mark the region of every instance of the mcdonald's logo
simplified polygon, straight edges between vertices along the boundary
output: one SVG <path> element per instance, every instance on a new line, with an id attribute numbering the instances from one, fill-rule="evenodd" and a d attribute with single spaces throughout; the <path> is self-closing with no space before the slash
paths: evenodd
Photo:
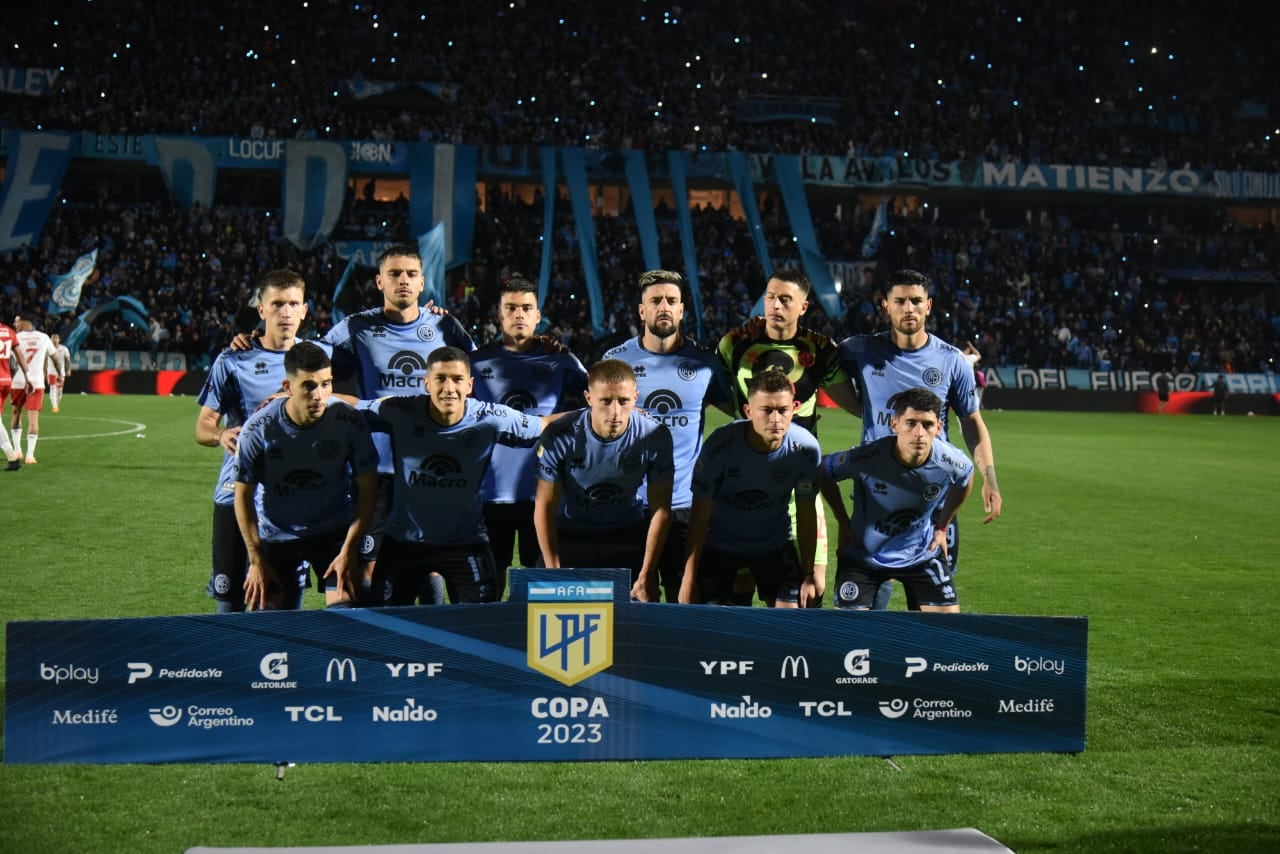
<path id="1" fill-rule="evenodd" d="M 340 658 L 335 657 L 330 659 L 326 669 L 326 682 L 341 681 L 358 681 L 357 670 L 355 665 L 350 657 Z"/>

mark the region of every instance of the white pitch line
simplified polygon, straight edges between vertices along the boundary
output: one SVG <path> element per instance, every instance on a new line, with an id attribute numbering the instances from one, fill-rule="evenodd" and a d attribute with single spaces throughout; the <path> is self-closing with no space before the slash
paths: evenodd
<path id="1" fill-rule="evenodd" d="M 58 422 L 67 421 L 86 421 L 105 422 L 115 424 L 131 425 L 126 428 L 112 432 L 69 435 L 55 435 L 41 434 L 41 440 L 46 441 L 97 438 L 101 438 L 131 434 L 135 434 L 145 431 L 146 427 L 143 423 L 114 419 L 91 417 L 59 416 L 47 416 Z"/>

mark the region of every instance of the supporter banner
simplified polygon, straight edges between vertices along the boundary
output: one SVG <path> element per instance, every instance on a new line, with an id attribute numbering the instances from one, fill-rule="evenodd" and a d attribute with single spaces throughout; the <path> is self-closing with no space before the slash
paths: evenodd
<path id="1" fill-rule="evenodd" d="M 459 88 L 456 84 L 422 81 L 397 81 L 368 79 L 358 76 L 342 80 L 341 91 L 351 100 L 368 105 L 433 110 L 442 110 L 456 103 Z"/>
<path id="2" fill-rule="evenodd" d="M 637 232 L 640 242 L 645 268 L 649 270 L 662 268 L 659 247 L 659 241 L 650 182 L 643 151 L 633 150 L 624 151 L 625 167 Z"/>
<path id="3" fill-rule="evenodd" d="M 835 320 L 844 319 L 845 306 L 835 288 L 834 281 L 818 244 L 803 183 L 799 179 L 798 156 L 780 155 L 774 161 L 776 179 L 780 189 L 787 215 L 805 273 L 810 280 L 813 296 L 821 305 L 829 317 Z"/>
<path id="4" fill-rule="evenodd" d="M 144 351 L 120 351 L 86 350 L 82 349 L 72 355 L 71 363 L 73 371 L 187 371 L 187 360 L 185 354 L 175 353 L 160 353 L 154 355 Z"/>
<path id="5" fill-rule="evenodd" d="M 1003 366 L 984 370 L 989 386 L 998 388 L 1040 390 L 1139 391 L 1156 390 L 1155 379 L 1161 372 L 1153 371 L 1102 372 L 1083 369 L 1037 369 Z M 1251 373 L 1224 373 L 1229 392 L 1236 394 L 1280 394 L 1280 383 L 1275 374 Z M 1210 391 L 1219 372 L 1182 372 L 1174 374 L 1171 391 Z"/>
<path id="6" fill-rule="evenodd" d="M 332 245 L 336 254 L 339 259 L 354 261 L 357 265 L 376 269 L 378 265 L 378 259 L 383 251 L 394 244 L 394 241 L 335 241 Z"/>
<path id="7" fill-rule="evenodd" d="M 38 238 L 58 195 L 64 176 L 72 158 L 75 134 L 37 132 L 7 133 L 7 161 L 4 184 L 0 191 L 0 253 L 30 245 Z"/>
<path id="8" fill-rule="evenodd" d="M 68 273 L 50 275 L 49 280 L 53 288 L 47 311 L 51 314 L 74 311 L 79 305 L 83 286 L 93 272 L 96 264 L 98 251 L 96 248 L 90 252 L 79 256 Z"/>
<path id="9" fill-rule="evenodd" d="M 347 190 L 347 162 L 339 143 L 310 141 L 290 141 L 287 150 L 282 191 L 283 232 L 287 240 L 304 252 L 326 243 L 342 214 Z"/>
<path id="10" fill-rule="evenodd" d="M 4 65 L 0 65 L 0 93 L 38 97 L 47 97 L 55 92 L 56 82 L 61 73 L 58 68 L 36 68 Z"/>
<path id="11" fill-rule="evenodd" d="M 569 199 L 572 210 L 579 255 L 582 263 L 584 283 L 588 291 L 591 322 L 594 334 L 598 338 L 605 334 L 603 297 L 598 267 L 592 201 L 585 169 L 583 150 L 579 148 L 560 148 L 560 160 L 563 174 L 569 190 Z"/>
<path id="12" fill-rule="evenodd" d="M 200 140 L 178 137 L 156 137 L 154 141 L 156 153 L 155 161 L 172 196 L 183 208 L 190 210 L 197 205 L 207 210 L 212 207 L 216 182 L 217 164 L 214 153 L 206 143 Z"/>
<path id="13" fill-rule="evenodd" d="M 697 265 L 697 249 L 692 228 L 691 215 L 688 204 L 687 179 L 688 156 L 684 151 L 669 151 L 668 157 L 677 224 L 681 237 L 682 256 L 687 284 L 694 310 L 694 334 L 699 341 L 704 339 L 702 296 Z"/>
<path id="14" fill-rule="evenodd" d="M 739 152 L 733 152 L 727 155 L 727 166 L 731 181 L 738 195 L 762 272 L 763 276 L 768 276 L 772 271 L 774 266 L 769 255 L 769 250 L 759 210 L 751 173 L 749 157 Z M 763 314 L 763 290 L 750 312 L 754 316 Z"/>
<path id="15" fill-rule="evenodd" d="M 761 96 L 741 99 L 735 104 L 735 114 L 739 121 L 755 123 L 785 120 L 798 120 L 827 125 L 838 123 L 846 105 L 845 100 L 837 98 Z"/>
<path id="16" fill-rule="evenodd" d="M 852 157 L 840 155 L 806 155 L 799 158 L 801 180 L 807 185 L 863 187 L 919 187 L 1130 195 L 1247 200 L 1280 199 L 1280 173 L 1243 170 L 1190 170 L 1074 164 L 1031 164 L 977 161 L 943 161 L 907 156 Z M 218 137 L 187 137 L 188 142 L 211 151 L 218 168 L 283 169 L 288 140 L 268 138 Z M 376 140 L 323 141 L 340 147 L 353 173 L 382 172 L 412 176 L 410 150 L 425 144 Z M 478 173 L 488 179 L 540 179 L 541 172 L 538 148 L 532 145 L 459 146 L 473 153 Z M 81 133 L 74 148 L 75 156 L 96 159 L 127 159 L 159 165 L 157 138 L 147 135 Z M 625 181 L 626 159 L 619 150 L 584 150 L 583 161 L 589 180 Z M 736 186 L 728 164 L 734 153 L 691 152 L 686 175 L 698 179 L 716 179 Z M 746 159 L 751 181 L 758 183 L 771 181 L 774 154 L 751 154 Z M 671 180 L 662 152 L 645 152 L 646 165 L 653 180 Z M 21 131 L 0 132 L 0 153 L 10 154 Z"/>
<path id="17" fill-rule="evenodd" d="M 522 602 L 421 608 L 325 610 L 109 620 L 12 622 L 7 625 L 5 759 L 9 763 L 600 760 L 1078 751 L 1085 747 L 1087 618 L 869 613 L 633 604 L 626 600 L 627 576 L 619 571 L 578 570 L 572 576 L 529 572 Z"/>
<path id="18" fill-rule="evenodd" d="M 471 260 L 474 241 L 476 205 L 477 160 L 475 146 L 412 144 L 409 162 L 410 190 L 410 229 L 412 234 L 421 236 L 427 233 L 438 223 L 445 224 L 446 268 L 452 269 Z"/>

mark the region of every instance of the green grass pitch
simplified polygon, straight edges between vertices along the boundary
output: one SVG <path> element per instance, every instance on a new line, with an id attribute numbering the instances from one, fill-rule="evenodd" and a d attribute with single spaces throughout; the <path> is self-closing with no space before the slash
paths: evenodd
<path id="1" fill-rule="evenodd" d="M 970 612 L 1090 616 L 1088 747 L 1082 755 L 1013 755 L 783 760 L 624 763 L 303 765 L 278 782 L 269 766 L 0 766 L 0 851 L 178 852 L 191 845 L 252 846 L 845 832 L 977 827 L 1019 851 L 1280 851 L 1280 626 L 1274 596 L 1280 538 L 1280 423 L 1272 419 L 1007 412 L 988 412 L 1006 510 L 999 522 L 983 527 L 977 491 L 962 512 L 961 604 Z M 0 619 L 91 618 L 205 612 L 210 500 L 219 456 L 191 439 L 197 408 L 193 399 L 75 396 L 55 415 L 44 412 L 38 465 L 0 475 L 0 501 L 8 534 L 0 564 Z M 829 412 L 820 425 L 825 451 L 848 447 L 857 433 L 856 419 Z"/>

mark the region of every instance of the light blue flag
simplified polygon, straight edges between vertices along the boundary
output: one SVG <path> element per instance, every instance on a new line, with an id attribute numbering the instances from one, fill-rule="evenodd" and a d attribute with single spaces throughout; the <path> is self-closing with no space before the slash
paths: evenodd
<path id="1" fill-rule="evenodd" d="M 862 258 L 867 259 L 872 259 L 878 250 L 881 236 L 887 229 L 888 222 L 887 217 L 887 207 L 888 197 L 884 196 L 881 200 L 876 210 L 869 230 L 862 244 Z"/>
<path id="2" fill-rule="evenodd" d="M 631 196 L 637 232 L 640 242 L 645 267 L 650 270 L 661 268 L 659 241 L 649 178 L 645 158 L 645 152 L 634 149 L 627 149 L 622 152 L 624 159 L 625 171 Z"/>
<path id="3" fill-rule="evenodd" d="M 603 337 L 607 331 L 604 321 L 604 305 L 598 268 L 594 223 L 583 149 L 577 148 L 563 148 L 560 152 L 564 176 L 568 187 L 585 284 L 588 292 L 590 317 L 595 338 Z"/>
<path id="4" fill-rule="evenodd" d="M 675 203 L 676 215 L 682 243 L 682 256 L 685 269 L 685 276 L 695 316 L 695 335 L 700 341 L 703 336 L 703 317 L 702 298 L 697 265 L 697 252 L 693 234 L 687 189 L 687 155 L 685 151 L 674 150 L 668 152 L 668 163 Z"/>
<path id="5" fill-rule="evenodd" d="M 431 299 L 438 305 L 444 306 L 446 258 L 446 223 L 440 222 L 418 238 L 419 253 L 422 260 L 424 286 L 419 298 L 419 304 L 424 305 Z"/>
<path id="6" fill-rule="evenodd" d="M 332 323 L 335 325 L 341 322 L 345 316 L 338 304 L 340 295 L 346 285 L 356 266 L 356 254 L 353 253 L 349 259 L 345 269 L 342 275 L 335 286 L 332 299 L 332 309 L 331 313 Z"/>
<path id="7" fill-rule="evenodd" d="M 78 258 L 68 273 L 50 276 L 49 280 L 53 287 L 51 300 L 47 312 L 53 314 L 74 311 L 80 302 L 83 286 L 95 268 L 98 250 L 94 249 Z"/>
<path id="8" fill-rule="evenodd" d="M 342 145 L 336 142 L 300 140 L 286 144 L 282 200 L 284 236 L 295 246 L 304 251 L 314 249 L 327 241 L 343 211 L 347 186 L 347 158 Z"/>
<path id="9" fill-rule="evenodd" d="M 543 179 L 544 213 L 538 292 L 539 306 L 545 305 L 549 289 L 554 247 L 554 218 L 557 187 L 556 148 L 545 146 L 540 149 L 540 159 Z M 549 320 L 544 316 L 541 328 L 545 328 Z"/>
<path id="10" fill-rule="evenodd" d="M 453 269 L 469 262 L 472 258 L 476 212 L 476 187 L 478 172 L 478 150 L 476 146 L 412 143 L 409 150 L 410 208 L 410 229 L 413 234 L 424 235 L 437 224 L 444 223 L 445 259 L 446 269 Z"/>
<path id="11" fill-rule="evenodd" d="M 779 155 L 774 158 L 774 169 L 792 231 L 801 259 L 802 266 L 811 283 L 812 293 L 829 317 L 835 320 L 842 320 L 845 314 L 845 307 L 837 291 L 828 265 L 819 247 L 801 175 L 799 157 L 795 155 Z"/>

